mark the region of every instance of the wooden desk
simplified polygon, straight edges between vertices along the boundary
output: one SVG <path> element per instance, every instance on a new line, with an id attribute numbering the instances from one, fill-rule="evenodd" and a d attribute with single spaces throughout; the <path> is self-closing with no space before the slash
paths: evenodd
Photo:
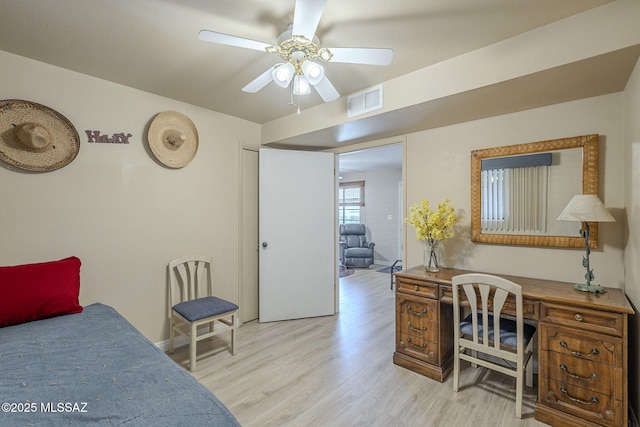
<path id="1" fill-rule="evenodd" d="M 635 313 L 621 289 L 609 289 L 604 295 L 575 291 L 570 283 L 504 275 L 499 275 L 520 284 L 522 288 L 526 318 L 537 321 L 538 328 L 538 398 L 535 409 L 535 419 L 556 426 L 626 426 L 628 418 L 628 373 L 627 366 L 628 330 L 628 315 Z M 436 273 L 428 272 L 421 266 L 396 273 L 396 350 L 393 356 L 394 363 L 441 382 L 452 370 L 453 348 L 453 321 L 451 280 L 453 276 L 472 272 L 458 269 L 443 269 Z"/>

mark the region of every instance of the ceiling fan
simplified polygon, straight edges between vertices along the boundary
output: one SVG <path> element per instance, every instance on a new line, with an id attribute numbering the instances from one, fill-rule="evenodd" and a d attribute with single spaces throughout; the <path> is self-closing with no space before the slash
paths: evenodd
<path id="1" fill-rule="evenodd" d="M 338 99 L 340 95 L 324 73 L 324 68 L 316 61 L 377 65 L 389 65 L 393 58 L 393 50 L 383 48 L 321 48 L 319 40 L 315 33 L 327 0 L 296 0 L 293 23 L 279 36 L 275 45 L 208 30 L 201 30 L 198 36 L 200 40 L 277 54 L 284 62 L 277 63 L 245 86 L 242 90 L 249 93 L 256 93 L 273 81 L 282 88 L 291 87 L 292 96 L 309 94 L 312 86 L 326 103 Z"/>

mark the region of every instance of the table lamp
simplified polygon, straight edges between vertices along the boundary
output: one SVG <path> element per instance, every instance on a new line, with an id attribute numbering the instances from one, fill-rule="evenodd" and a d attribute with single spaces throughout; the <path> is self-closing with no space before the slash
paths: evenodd
<path id="1" fill-rule="evenodd" d="M 583 223 L 580 233 L 584 239 L 586 250 L 586 256 L 584 256 L 582 264 L 586 269 L 585 279 L 586 283 L 579 283 L 574 285 L 574 289 L 581 291 L 596 293 L 603 293 L 607 290 L 599 285 L 592 285 L 591 282 L 594 278 L 593 271 L 590 267 L 589 260 L 590 249 L 589 246 L 589 222 L 615 222 L 615 219 L 605 207 L 597 195 L 575 195 L 557 218 L 558 220 L 579 221 Z"/>

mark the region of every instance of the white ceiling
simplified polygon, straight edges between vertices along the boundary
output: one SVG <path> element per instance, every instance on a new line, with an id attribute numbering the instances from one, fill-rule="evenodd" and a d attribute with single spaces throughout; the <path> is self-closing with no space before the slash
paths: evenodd
<path id="1" fill-rule="evenodd" d="M 0 49 L 89 75 L 259 123 L 264 123 L 296 112 L 289 105 L 289 92 L 272 84 L 256 94 L 243 93 L 241 88 L 278 61 L 277 57 L 257 51 L 208 43 L 198 40 L 198 30 L 208 29 L 272 44 L 292 19 L 295 0 L 0 0 Z M 346 95 L 385 81 L 607 3 L 612 0 L 341 0 L 328 0 L 317 33 L 323 47 L 385 47 L 394 49 L 394 61 L 389 67 L 328 63 L 325 67 L 327 75 L 341 95 Z M 307 108 L 322 103 L 315 92 L 302 98 L 302 107 Z"/>
<path id="2" fill-rule="evenodd" d="M 339 174 L 353 173 L 364 173 L 376 170 L 393 169 L 402 169 L 402 144 L 392 144 L 379 147 L 360 150 L 338 155 Z"/>

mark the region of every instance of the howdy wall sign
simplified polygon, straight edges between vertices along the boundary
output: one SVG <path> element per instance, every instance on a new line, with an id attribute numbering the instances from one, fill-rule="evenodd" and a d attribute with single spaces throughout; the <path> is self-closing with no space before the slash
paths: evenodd
<path id="1" fill-rule="evenodd" d="M 92 130 L 85 130 L 86 134 L 88 138 L 88 143 L 101 143 L 124 144 L 129 144 L 129 138 L 133 135 L 129 133 L 113 133 L 110 138 L 108 134 L 101 135 L 100 131 Z"/>

